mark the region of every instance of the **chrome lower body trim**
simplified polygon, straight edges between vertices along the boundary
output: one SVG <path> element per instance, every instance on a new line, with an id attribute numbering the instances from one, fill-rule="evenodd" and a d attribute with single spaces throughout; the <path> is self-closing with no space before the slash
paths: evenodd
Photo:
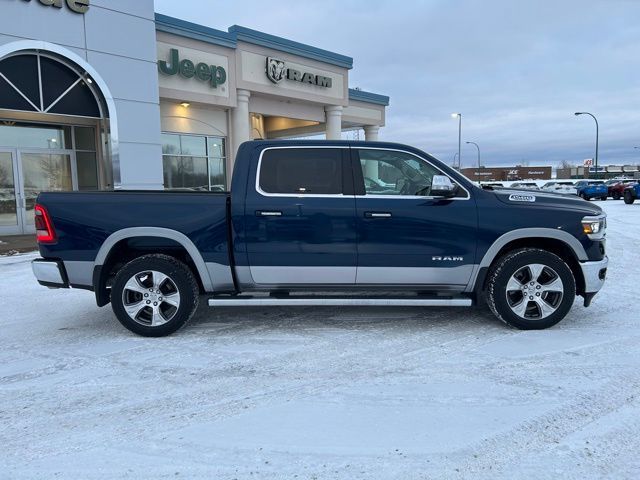
<path id="1" fill-rule="evenodd" d="M 606 270 L 608 266 L 608 257 L 606 257 L 600 261 L 582 262 L 580 264 L 585 282 L 585 293 L 596 293 L 601 289 L 605 282 Z M 601 271 L 605 270 L 605 272 Z"/>
<path id="2" fill-rule="evenodd" d="M 210 278 L 212 286 L 211 292 L 227 291 L 231 291 L 235 289 L 231 268 L 230 266 L 207 261 L 205 264 Z"/>
<path id="3" fill-rule="evenodd" d="M 324 267 L 312 266 L 251 266 L 250 270 L 253 281 L 257 284 L 271 285 L 294 284 L 348 284 L 355 283 L 356 273 L 356 267 L 328 266 Z"/>
<path id="4" fill-rule="evenodd" d="M 48 261 L 41 259 L 37 259 L 32 262 L 32 270 L 34 275 L 39 283 L 46 286 L 65 288 L 69 285 L 65 280 L 65 275 L 62 270 L 60 264 L 56 261 Z"/>
<path id="5" fill-rule="evenodd" d="M 63 261 L 64 265 L 69 281 L 71 285 L 92 287 L 93 283 L 94 262 L 90 261 Z"/>
<path id="6" fill-rule="evenodd" d="M 258 285 L 390 285 L 421 285 L 425 286 L 434 285 L 467 285 L 476 265 L 464 265 L 449 267 L 444 266 L 440 267 L 366 267 L 322 266 L 250 266 L 251 279 Z"/>
<path id="7" fill-rule="evenodd" d="M 429 299 L 417 298 L 357 298 L 351 297 L 341 298 L 333 297 L 329 298 L 323 297 L 303 297 L 299 298 L 291 297 L 276 298 L 268 297 L 240 297 L 211 298 L 208 302 L 209 306 L 214 307 L 257 306 L 265 307 L 268 306 L 415 306 L 426 307 L 430 306 L 435 307 L 467 307 L 472 305 L 472 300 L 465 298 L 433 298 Z"/>
<path id="8" fill-rule="evenodd" d="M 434 284 L 449 285 L 466 285 L 468 282 L 474 270 L 475 265 L 463 265 L 452 267 L 443 266 L 441 267 L 357 267 L 356 284 L 374 285 L 378 284 L 387 285 L 430 285 Z"/>

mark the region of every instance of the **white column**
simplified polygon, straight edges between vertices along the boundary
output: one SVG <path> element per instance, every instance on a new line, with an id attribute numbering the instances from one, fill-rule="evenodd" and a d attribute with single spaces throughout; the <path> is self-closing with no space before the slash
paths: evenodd
<path id="1" fill-rule="evenodd" d="M 341 140 L 342 122 L 342 116 L 343 106 L 325 106 L 326 118 L 326 140 Z"/>
<path id="2" fill-rule="evenodd" d="M 250 91 L 239 89 L 237 91 L 237 107 L 232 109 L 232 138 L 233 154 L 234 160 L 239 146 L 244 142 L 250 140 L 250 124 L 249 105 Z"/>
<path id="3" fill-rule="evenodd" d="M 370 125 L 368 126 L 364 126 L 365 138 L 366 141 L 377 141 L 380 127 L 378 126 Z"/>

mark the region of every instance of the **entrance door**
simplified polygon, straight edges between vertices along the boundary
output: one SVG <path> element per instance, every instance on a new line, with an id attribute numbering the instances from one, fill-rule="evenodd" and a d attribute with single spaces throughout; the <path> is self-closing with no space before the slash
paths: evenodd
<path id="1" fill-rule="evenodd" d="M 19 211 L 20 222 L 22 233 L 35 233 L 34 218 L 34 208 L 38 194 L 42 191 L 69 191 L 74 190 L 77 182 L 74 177 L 75 170 L 72 164 L 72 152 L 62 152 L 18 150 L 18 162 L 19 171 L 18 196 L 21 200 Z"/>
<path id="2" fill-rule="evenodd" d="M 9 235 L 22 233 L 21 222 L 21 217 L 19 214 L 19 203 L 17 187 L 19 183 L 16 156 L 15 150 L 0 150 L 0 235 Z"/>

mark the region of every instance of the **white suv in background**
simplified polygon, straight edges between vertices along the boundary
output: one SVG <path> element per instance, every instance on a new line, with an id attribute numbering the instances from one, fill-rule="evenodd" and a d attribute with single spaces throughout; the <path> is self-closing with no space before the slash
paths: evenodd
<path id="1" fill-rule="evenodd" d="M 566 180 L 562 181 L 556 181 L 548 182 L 540 188 L 542 189 L 540 190 L 556 193 L 568 195 L 577 195 L 577 190 L 573 182 Z"/>

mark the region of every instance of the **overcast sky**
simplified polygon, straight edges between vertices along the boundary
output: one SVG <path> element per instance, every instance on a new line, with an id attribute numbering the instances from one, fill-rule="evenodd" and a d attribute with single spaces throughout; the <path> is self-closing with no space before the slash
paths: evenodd
<path id="1" fill-rule="evenodd" d="M 350 86 L 391 96 L 391 104 L 379 139 L 413 144 L 450 163 L 457 149 L 457 121 L 450 117 L 451 112 L 463 113 L 463 166 L 476 163 L 476 148 L 464 141 L 476 141 L 481 147 L 483 165 L 509 165 L 526 161 L 531 165 L 568 160 L 577 163 L 595 154 L 595 124 L 589 116 L 574 117 L 574 111 L 589 111 L 597 116 L 600 124 L 600 161 L 604 163 L 639 163 L 640 129 L 640 0 L 426 0 L 422 1 L 326 0 L 316 2 L 273 0 L 230 1 L 198 0 L 155 0 L 155 11 L 223 30 L 237 24 L 354 57 L 354 68 L 350 72 Z"/>

